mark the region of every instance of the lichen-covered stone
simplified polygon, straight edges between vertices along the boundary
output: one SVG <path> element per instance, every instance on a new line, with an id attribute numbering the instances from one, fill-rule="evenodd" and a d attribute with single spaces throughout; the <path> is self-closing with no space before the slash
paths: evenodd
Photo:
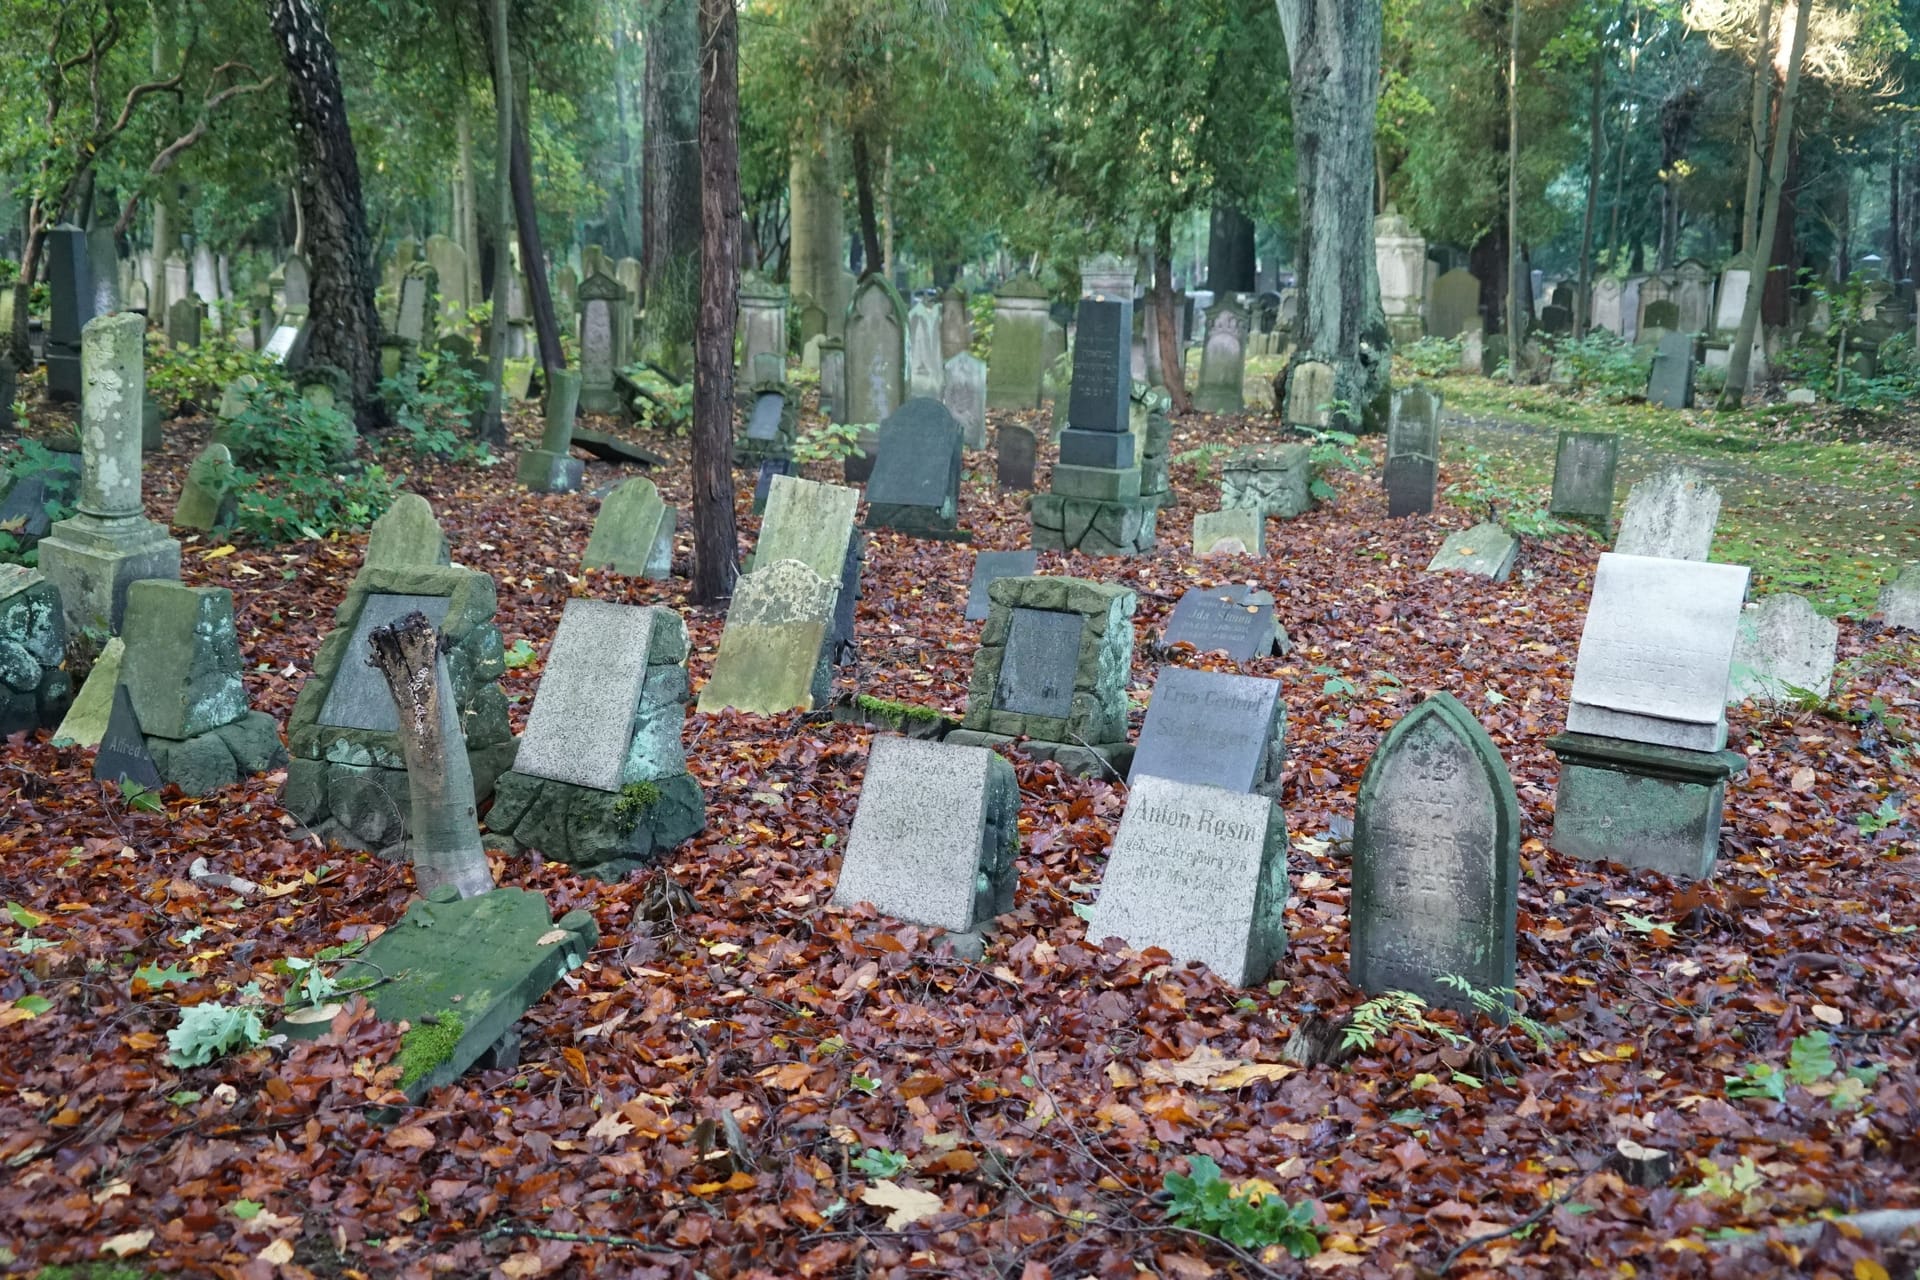
<path id="1" fill-rule="evenodd" d="M 1142 498 L 1114 502 L 1064 496 L 1056 493 L 1036 493 L 1031 501 L 1032 545 L 1037 550 L 1077 551 L 1096 557 L 1141 555 L 1154 550 L 1158 506 Z"/>
<path id="2" fill-rule="evenodd" d="M 127 607 L 126 650 L 121 673 L 144 733 L 176 740 L 192 739 L 237 719 L 247 712 L 247 697 L 240 678 L 241 659 L 234 622 L 231 592 L 224 588 L 192 588 L 165 581 L 139 581 L 130 585 Z"/>
<path id="3" fill-rule="evenodd" d="M 1291 520 L 1307 513 L 1312 506 L 1311 484 L 1314 470 L 1310 448 L 1303 444 L 1243 446 L 1229 454 L 1222 464 L 1221 508 L 1254 508 L 1268 515 Z"/>

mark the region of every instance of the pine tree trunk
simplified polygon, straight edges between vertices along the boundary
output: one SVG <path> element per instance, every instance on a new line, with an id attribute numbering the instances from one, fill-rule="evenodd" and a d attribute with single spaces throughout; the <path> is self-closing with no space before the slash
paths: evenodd
<path id="1" fill-rule="evenodd" d="M 700 286 L 701 170 L 698 152 L 701 60 L 697 0 L 661 0 L 646 30 L 643 116 L 644 208 L 642 305 L 639 340 L 641 355 L 683 374 L 694 340 Z"/>
<path id="2" fill-rule="evenodd" d="M 509 300 L 513 270 L 509 239 L 514 219 L 510 176 L 513 135 L 513 101 L 507 1 L 494 0 L 491 7 L 492 69 L 496 116 L 494 261 L 489 356 L 489 391 L 475 434 L 484 442 L 503 447 L 507 439 L 504 420 L 505 404 L 505 364 L 509 340 Z"/>
<path id="3" fill-rule="evenodd" d="M 1155 331 L 1151 338 L 1158 343 L 1163 384 L 1170 397 L 1172 411 L 1179 416 L 1191 411 L 1191 399 L 1185 387 L 1183 353 L 1177 337 L 1172 282 L 1172 224 L 1170 219 L 1161 222 L 1156 229 L 1153 280 Z"/>
<path id="4" fill-rule="evenodd" d="M 1755 32 L 1749 125 L 1749 152 L 1743 208 L 1741 243 L 1742 251 L 1751 257 L 1757 257 L 1758 222 L 1764 175 L 1768 161 L 1765 139 L 1769 112 L 1768 100 L 1772 74 L 1772 0 L 1760 0 Z"/>
<path id="5" fill-rule="evenodd" d="M 416 887 L 423 896 L 442 884 L 451 884 L 466 898 L 492 890 L 494 882 L 479 832 L 471 770 L 438 630 L 422 613 L 414 612 L 394 624 L 377 628 L 368 635 L 372 654 L 369 664 L 381 672 L 398 710 L 400 744 L 407 771 L 410 800 L 410 839 Z"/>
<path id="6" fill-rule="evenodd" d="M 823 121 L 808 128 L 792 145 L 789 172 L 790 240 L 789 274 L 795 296 L 806 294 L 825 311 L 827 333 L 836 336 L 843 334 L 846 303 L 842 287 L 844 223 L 841 195 L 835 175 L 833 136 L 829 125 Z"/>
<path id="7" fill-rule="evenodd" d="M 1275 0 L 1290 57 L 1296 177 L 1301 231 L 1298 330 L 1301 341 L 1291 363 L 1321 359 L 1335 368 L 1334 400 L 1350 407 L 1334 425 L 1353 430 L 1384 421 L 1383 404 L 1389 370 L 1390 341 L 1381 307 L 1373 241 L 1374 134 L 1382 35 L 1382 0 Z"/>
<path id="8" fill-rule="evenodd" d="M 691 441 L 695 559 L 692 597 L 697 603 L 714 604 L 732 593 L 737 549 L 731 464 L 733 417 L 733 347 L 738 305 L 738 264 L 742 231 L 739 171 L 738 17 L 733 0 L 699 0 L 700 67 L 699 106 L 701 267 L 695 349 L 694 421 Z"/>
<path id="9" fill-rule="evenodd" d="M 289 109 L 298 167 L 298 193 L 310 272 L 308 362 L 332 365 L 346 373 L 360 426 L 383 426 L 385 415 L 376 393 L 379 376 L 379 334 L 369 236 L 356 152 L 350 131 L 335 51 L 314 0 L 267 0 L 269 19 L 288 74 Z"/>
<path id="10" fill-rule="evenodd" d="M 1508 287 L 1506 297 L 1506 321 L 1509 382 L 1516 385 L 1521 381 L 1525 335 L 1521 303 L 1522 255 L 1518 224 L 1519 114 L 1518 97 L 1519 44 L 1521 0 L 1509 0 L 1509 62 L 1506 88 L 1508 113 L 1507 190 L 1507 221 Z"/>

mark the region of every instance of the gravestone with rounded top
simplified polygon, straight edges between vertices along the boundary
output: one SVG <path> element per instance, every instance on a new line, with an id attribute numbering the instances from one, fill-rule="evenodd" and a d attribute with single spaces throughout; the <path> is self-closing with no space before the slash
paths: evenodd
<path id="1" fill-rule="evenodd" d="M 1610 535 L 1620 437 L 1611 433 L 1563 431 L 1559 433 L 1549 510 L 1554 517 L 1586 525 L 1604 538 Z"/>
<path id="2" fill-rule="evenodd" d="M 606 569 L 620 575 L 660 579 L 670 577 L 673 541 L 677 523 L 677 510 L 662 501 L 652 480 L 636 476 L 623 482 L 603 500 L 581 562 L 584 569 Z"/>
<path id="3" fill-rule="evenodd" d="M 1831 690 L 1839 633 L 1837 624 L 1819 614 L 1805 598 L 1789 593 L 1777 593 L 1745 607 L 1741 615 L 1733 657 L 1727 699 L 1730 704 L 1750 700 L 1787 704 L 1808 693 L 1824 699 Z"/>
<path id="4" fill-rule="evenodd" d="M 1620 554 L 1682 560 L 1707 560 L 1721 506 L 1721 494 L 1701 474 L 1686 468 L 1669 468 L 1636 483 L 1629 491 L 1614 548 Z"/>
<path id="5" fill-rule="evenodd" d="M 940 317 L 938 309 L 923 300 L 912 305 L 908 315 L 908 396 L 942 399 L 945 389 L 945 358 L 941 351 L 940 334 Z"/>
<path id="6" fill-rule="evenodd" d="M 398 495 L 385 514 L 375 521 L 370 532 L 363 569 L 396 569 L 445 566 L 451 563 L 448 541 L 430 505 L 424 497 L 410 492 Z"/>
<path id="7" fill-rule="evenodd" d="M 1429 313 L 1428 333 L 1441 338 L 1454 338 L 1480 323 L 1480 281 L 1465 268 L 1456 268 L 1440 275 L 1434 285 Z"/>
<path id="8" fill-rule="evenodd" d="M 63 668 L 67 636 L 58 593 L 39 571 L 16 565 L 0 565 L 0 738 L 25 730 L 59 724 L 73 694 L 71 678 Z"/>
<path id="9" fill-rule="evenodd" d="M 891 529 L 921 537 L 963 540 L 972 536 L 958 528 L 958 494 L 962 463 L 962 427 L 941 401 L 917 395 L 881 423 L 879 456 L 867 487 L 868 529 Z"/>
<path id="10" fill-rule="evenodd" d="M 1202 412 L 1221 414 L 1241 413 L 1244 408 L 1243 384 L 1248 326 L 1248 307 L 1244 295 L 1227 294 L 1206 313 L 1206 340 L 1202 346 L 1199 374 L 1193 401 L 1194 407 Z"/>

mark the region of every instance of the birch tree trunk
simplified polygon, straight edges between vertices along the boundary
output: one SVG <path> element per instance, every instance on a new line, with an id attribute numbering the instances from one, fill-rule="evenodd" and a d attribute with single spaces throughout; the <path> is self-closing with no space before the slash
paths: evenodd
<path id="1" fill-rule="evenodd" d="M 700 69 L 699 90 L 700 207 L 699 302 L 695 339 L 694 419 L 691 439 L 695 556 L 693 598 L 698 603 L 714 604 L 731 594 L 735 575 L 737 543 L 731 463 L 733 418 L 733 347 L 738 305 L 738 267 L 742 228 L 739 172 L 738 18 L 734 0 L 699 0 Z"/>

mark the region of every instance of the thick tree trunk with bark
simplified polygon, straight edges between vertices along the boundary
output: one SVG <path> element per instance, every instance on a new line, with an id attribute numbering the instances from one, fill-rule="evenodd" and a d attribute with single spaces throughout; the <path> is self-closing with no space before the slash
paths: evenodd
<path id="1" fill-rule="evenodd" d="M 1155 333 L 1150 337 L 1159 344 L 1160 365 L 1164 387 L 1169 394 L 1172 412 L 1182 416 L 1191 410 L 1191 399 L 1185 387 L 1183 353 L 1179 344 L 1174 316 L 1174 296 L 1172 284 L 1172 220 L 1161 221 L 1156 230 L 1152 288 L 1154 305 Z"/>
<path id="2" fill-rule="evenodd" d="M 1210 210 L 1207 286 L 1218 295 L 1225 293 L 1252 293 L 1256 286 L 1255 228 L 1252 220 L 1237 208 L 1217 198 Z"/>
<path id="3" fill-rule="evenodd" d="M 640 353 L 664 366 L 683 373 L 693 341 L 700 286 L 701 204 L 701 167 L 699 153 L 701 58 L 698 0 L 661 0 L 646 30 L 646 64 L 643 93 L 644 228 L 643 233 L 643 310 L 640 326 Z"/>
<path id="4" fill-rule="evenodd" d="M 694 419 L 691 439 L 695 559 L 692 597 L 697 603 L 714 604 L 731 594 L 736 568 L 737 538 L 731 465 L 733 418 L 733 345 L 738 306 L 738 265 L 742 228 L 739 174 L 738 19 L 734 0 L 699 0 L 700 67 L 699 106 L 701 271 L 695 345 Z"/>
<path id="5" fill-rule="evenodd" d="M 551 386 L 551 373 L 567 368 L 561 343 L 538 222 L 538 215 L 531 175 L 531 165 L 526 103 L 516 103 L 510 173 L 515 224 L 527 284 L 528 300 L 546 384 Z"/>
<path id="6" fill-rule="evenodd" d="M 1379 408 L 1387 388 L 1390 342 L 1380 302 L 1373 241 L 1374 134 L 1382 35 L 1381 0 L 1275 0 L 1289 53 L 1300 224 L 1298 347 L 1291 364 L 1321 359 L 1335 368 L 1334 400 L 1352 407 L 1334 424 L 1352 431 L 1385 419 Z"/>
<path id="7" fill-rule="evenodd" d="M 267 0 L 269 19 L 288 73 L 289 108 L 298 168 L 298 189 L 310 274 L 308 361 L 336 366 L 348 376 L 357 417 L 362 428 L 383 425 L 385 415 L 376 394 L 379 377 L 379 331 L 368 230 L 357 157 L 349 127 L 335 51 L 314 0 Z"/>
<path id="8" fill-rule="evenodd" d="M 472 775 L 438 630 L 423 614 L 415 611 L 396 623 L 374 629 L 368 637 L 372 654 L 368 664 L 382 673 L 398 711 L 400 743 L 407 770 L 410 799 L 410 839 L 416 886 L 423 896 L 442 884 L 451 884 L 466 898 L 490 891 L 495 885 L 479 832 Z"/>
<path id="9" fill-rule="evenodd" d="M 851 155 L 862 249 L 862 275 L 883 271 L 885 259 L 880 237 L 871 150 L 866 130 L 857 126 L 851 134 Z"/>

